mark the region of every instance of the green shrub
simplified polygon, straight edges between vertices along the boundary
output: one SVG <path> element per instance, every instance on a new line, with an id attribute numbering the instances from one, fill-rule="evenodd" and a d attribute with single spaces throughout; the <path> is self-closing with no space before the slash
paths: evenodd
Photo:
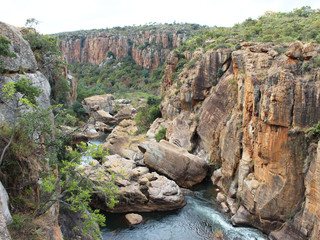
<path id="1" fill-rule="evenodd" d="M 189 70 L 193 68 L 193 66 L 194 68 L 196 64 L 196 60 L 194 59 L 190 61 L 187 65 L 187 69 L 189 69 Z"/>
<path id="2" fill-rule="evenodd" d="M 319 122 L 308 129 L 306 131 L 307 135 L 310 137 L 313 142 L 318 142 L 320 138 L 320 121 L 317 121 Z"/>
<path id="3" fill-rule="evenodd" d="M 155 138 L 157 142 L 158 142 L 163 139 L 166 139 L 166 131 L 167 129 L 163 127 L 155 134 Z"/>

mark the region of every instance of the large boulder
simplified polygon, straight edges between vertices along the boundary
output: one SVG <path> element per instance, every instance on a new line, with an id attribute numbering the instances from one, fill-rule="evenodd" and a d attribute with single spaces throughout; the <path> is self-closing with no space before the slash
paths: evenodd
<path id="1" fill-rule="evenodd" d="M 194 146 L 193 142 L 193 138 L 196 131 L 197 123 L 197 119 L 196 115 L 187 111 L 182 111 L 174 120 L 167 124 L 167 132 L 166 130 L 167 139 L 172 143 L 187 150 L 187 151 L 191 152 Z"/>
<path id="2" fill-rule="evenodd" d="M 38 71 L 34 73 L 22 74 L 12 74 L 4 75 L 0 76 L 0 87 L 10 82 L 15 82 L 21 79 L 21 78 L 25 78 L 31 81 L 33 87 L 40 88 L 41 92 L 40 96 L 36 98 L 36 99 L 38 103 L 39 107 L 46 109 L 50 107 L 51 106 L 50 102 L 50 98 L 51 88 L 49 83 L 47 79 L 41 72 Z M 0 103 L 0 121 L 13 122 L 14 118 L 14 113 L 13 109 L 15 109 L 16 105 L 15 101 L 11 100 L 6 104 L 4 104 Z M 25 106 L 21 106 L 19 110 L 25 110 Z"/>
<path id="3" fill-rule="evenodd" d="M 109 113 L 113 113 L 114 108 L 113 103 L 114 105 L 114 96 L 110 94 L 106 94 L 102 95 L 95 95 L 84 99 L 82 103 L 83 106 L 88 112 L 90 114 L 96 111 L 100 110 L 104 110 L 104 111 Z"/>
<path id="4" fill-rule="evenodd" d="M 123 120 L 119 125 L 115 127 L 111 133 L 107 138 L 103 146 L 104 149 L 108 149 L 110 154 L 118 154 L 123 157 L 129 159 L 136 160 L 140 160 L 143 158 L 143 154 L 141 152 L 138 148 L 138 144 L 142 142 L 147 141 L 146 137 L 143 135 L 137 135 L 138 129 L 135 122 L 131 120 Z"/>
<path id="5" fill-rule="evenodd" d="M 106 202 L 109 197 L 99 194 L 93 197 L 92 205 L 96 208 L 109 212 L 116 212 L 120 213 L 129 212 L 141 212 L 164 211 L 179 209 L 185 205 L 184 197 L 178 185 L 173 181 L 154 172 L 150 173 L 147 167 L 138 167 L 133 160 L 129 160 L 117 155 L 106 156 L 105 162 L 101 165 L 95 161 L 95 163 L 84 167 L 85 171 L 98 186 L 99 182 L 95 178 L 96 176 L 101 177 L 102 174 L 92 174 L 93 169 L 107 176 L 106 180 L 110 178 L 110 173 L 114 173 L 116 177 L 115 179 L 115 183 L 118 188 L 118 198 L 119 203 L 112 209 L 107 207 Z"/>
<path id="6" fill-rule="evenodd" d="M 143 218 L 142 216 L 138 214 L 130 213 L 131 214 L 126 214 L 125 217 L 127 221 L 130 225 L 134 225 L 139 224 L 142 222 Z"/>
<path id="7" fill-rule="evenodd" d="M 1 36 L 11 41 L 9 45 L 9 50 L 17 56 L 13 57 L 6 57 L 0 56 L 0 61 L 4 62 L 4 70 L 11 72 L 18 72 L 22 71 L 29 72 L 35 72 L 38 68 L 36 60 L 28 42 L 24 40 L 21 34 L 18 29 L 10 25 L 0 22 L 0 28 Z"/>
<path id="8" fill-rule="evenodd" d="M 207 165 L 206 161 L 194 155 L 189 153 L 185 150 L 173 144 L 163 140 L 161 140 L 160 143 L 152 142 L 144 142 L 139 145 L 140 150 L 144 153 L 144 161 L 147 166 L 163 174 L 177 182 L 178 185 L 182 187 L 190 187 L 196 184 L 201 182 L 206 177 L 207 173 Z"/>
<path id="9" fill-rule="evenodd" d="M 155 138 L 155 135 L 163 128 L 167 128 L 168 124 L 171 121 L 167 120 L 166 120 L 162 118 L 157 118 L 151 125 L 146 135 L 149 138 Z"/>

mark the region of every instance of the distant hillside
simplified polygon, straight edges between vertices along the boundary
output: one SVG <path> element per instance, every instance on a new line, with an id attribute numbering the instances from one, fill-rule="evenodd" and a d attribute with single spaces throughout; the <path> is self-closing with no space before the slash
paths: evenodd
<path id="1" fill-rule="evenodd" d="M 314 10 L 307 6 L 286 13 L 280 12 L 273 12 L 269 11 L 257 19 L 248 18 L 244 22 L 237 24 L 230 28 L 224 27 L 214 27 L 190 39 L 181 47 L 181 51 L 190 50 L 194 50 L 199 47 L 203 47 L 206 49 L 233 48 L 238 48 L 240 40 L 241 41 L 266 42 L 287 43 L 299 40 L 299 41 L 320 43 L 320 9 L 314 9 Z"/>

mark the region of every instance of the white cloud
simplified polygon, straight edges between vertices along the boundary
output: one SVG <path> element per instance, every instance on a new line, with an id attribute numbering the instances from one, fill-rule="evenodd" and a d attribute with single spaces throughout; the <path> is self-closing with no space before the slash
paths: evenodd
<path id="1" fill-rule="evenodd" d="M 320 8 L 320 0 L 314 0 L 231 0 L 166 0 L 159 1 L 141 0 L 93 0 L 89 1 L 79 0 L 57 0 L 53 1 L 37 0 L 0 0 L 5 2 L 0 10 L 0 20 L 7 23 L 18 26 L 23 26 L 27 18 L 35 18 L 41 22 L 37 29 L 42 33 L 52 33 L 85 29 L 101 28 L 130 25 L 138 25 L 151 22 L 170 23 L 174 21 L 181 22 L 196 23 L 211 26 L 231 26 L 248 18 L 257 18 L 267 11 L 283 11 L 287 12 L 300 7 L 308 5 L 314 8 Z"/>

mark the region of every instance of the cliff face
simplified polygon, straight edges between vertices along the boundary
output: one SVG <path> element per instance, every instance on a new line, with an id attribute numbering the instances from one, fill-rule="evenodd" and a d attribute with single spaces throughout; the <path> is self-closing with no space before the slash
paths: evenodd
<path id="1" fill-rule="evenodd" d="M 310 153 L 304 130 L 320 120 L 320 74 L 317 55 L 319 51 L 318 46 L 297 42 L 290 45 L 280 45 L 256 43 L 243 43 L 241 49 L 231 52 L 227 50 L 200 52 L 195 52 L 192 57 L 196 62 L 194 68 L 184 70 L 179 76 L 180 88 L 177 83 L 167 84 L 166 96 L 161 105 L 163 115 L 175 119 L 186 111 L 191 111 L 197 116 L 189 120 L 197 123 L 196 133 L 192 133 L 195 146 L 192 151 L 204 156 L 216 166 L 221 168 L 222 176 L 217 183 L 229 197 L 237 198 L 242 206 L 232 219 L 235 224 L 256 226 L 268 233 L 279 228 L 282 224 L 292 218 L 301 208 L 303 215 L 295 219 L 296 237 L 316 239 L 319 229 L 315 227 L 318 220 L 317 205 L 314 200 L 318 197 L 317 178 L 317 158 Z M 222 76 L 218 74 L 218 69 L 224 70 Z"/>
<path id="2" fill-rule="evenodd" d="M 23 78 L 30 80 L 33 86 L 39 88 L 41 92 L 40 96 L 36 99 L 40 107 L 46 109 L 50 107 L 50 94 L 51 88 L 48 79 L 38 69 L 37 62 L 28 42 L 24 40 L 19 30 L 13 26 L 0 22 L 0 35 L 10 41 L 9 48 L 10 52 L 15 53 L 16 57 L 10 57 L 0 56 L 1 65 L 5 74 L 0 73 L 0 88 L 3 89 L 3 85 L 10 82 L 15 82 Z M 11 156 L 12 154 L 6 154 L 1 166 L 3 170 L 0 175 L 1 180 L 4 186 L 8 190 L 11 200 L 26 188 L 33 189 L 36 185 L 41 173 L 46 172 L 45 164 L 40 158 L 38 151 L 37 153 L 28 153 L 26 157 L 23 153 L 15 158 Z M 0 104 L 0 126 L 2 133 L 7 127 L 7 126 L 14 122 L 16 105 L 14 103 L 16 99 L 8 99 L 4 103 L 2 90 L 0 94 L 1 99 Z M 53 207 L 49 213 L 43 218 L 47 225 L 46 232 L 46 239 L 58 240 L 62 238 L 57 220 L 58 216 L 58 208 Z M 0 213 L 1 229 L 1 239 L 11 239 L 9 234 L 6 230 L 6 226 L 2 216 L 3 212 L 1 209 Z M 8 141 L 5 137 L 1 136 L 1 153 Z M 18 111 L 26 111 L 25 107 L 21 107 Z M 0 197 L 0 202 L 4 202 L 2 193 Z M 17 206 L 13 208 L 16 212 L 20 206 Z M 32 191 L 32 193 L 36 199 L 36 193 Z M 14 204 L 10 202 L 11 209 Z"/>
<path id="3" fill-rule="evenodd" d="M 179 26 L 175 28 L 167 28 L 167 29 L 155 26 L 153 27 L 149 26 L 150 30 L 139 29 L 138 27 L 117 32 L 115 31 L 110 32 L 108 30 L 96 32 L 93 31 L 86 34 L 79 33 L 79 34 L 74 33 L 57 35 L 62 40 L 60 43 L 60 48 L 63 54 L 67 57 L 68 63 L 75 63 L 79 62 L 95 64 L 100 64 L 106 58 L 109 51 L 113 53 L 116 59 L 120 60 L 125 57 L 131 56 L 135 62 L 144 68 L 150 70 L 155 69 L 162 62 L 164 62 L 171 49 L 178 47 L 181 43 L 185 41 L 187 36 L 191 34 L 194 30 L 186 29 L 184 25 Z"/>

